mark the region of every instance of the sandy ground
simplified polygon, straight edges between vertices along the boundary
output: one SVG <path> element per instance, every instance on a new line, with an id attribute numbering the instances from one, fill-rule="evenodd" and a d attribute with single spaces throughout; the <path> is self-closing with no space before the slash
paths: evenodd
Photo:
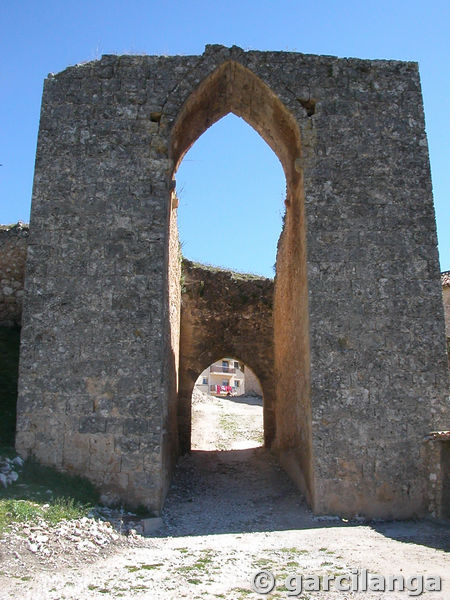
<path id="1" fill-rule="evenodd" d="M 203 448 L 180 460 L 163 513 L 164 527 L 156 536 L 142 540 L 139 547 L 130 547 L 91 564 L 56 570 L 45 569 L 45 565 L 24 577 L 0 577 L 0 598 L 20 598 L 24 600 L 47 600 L 108 598 L 177 599 L 208 599 L 225 598 L 233 600 L 294 597 L 304 599 L 323 598 L 398 599 L 412 597 L 409 592 L 300 591 L 300 579 L 290 579 L 291 575 L 315 575 L 322 588 L 327 576 L 333 581 L 340 575 L 349 576 L 341 582 L 346 586 L 366 569 L 370 575 L 402 575 L 413 593 L 417 582 L 406 580 L 412 574 L 439 575 L 443 579 L 441 592 L 426 592 L 420 598 L 450 599 L 449 529 L 445 525 L 424 521 L 411 522 L 347 523 L 335 518 L 325 520 L 314 517 L 295 488 L 269 452 L 257 445 L 259 408 L 253 399 L 236 401 L 197 399 L 194 403 L 194 431 L 197 417 L 204 424 L 202 433 L 195 432 L 195 446 Z M 277 580 L 270 594 L 256 593 L 252 587 L 256 574 L 262 571 L 271 571 Z M 267 582 L 267 574 L 255 579 L 263 587 Z M 213 427 L 214 423 L 223 425 L 218 433 Z M 238 436 L 246 430 L 249 434 L 246 439 Z M 229 449 L 209 450 L 210 445 Z"/>
<path id="2" fill-rule="evenodd" d="M 194 389 L 192 400 L 192 423 L 191 446 L 193 450 L 220 450 L 245 449 L 263 445 L 263 421 L 262 398 L 253 396 L 219 397 L 211 396 Z"/>

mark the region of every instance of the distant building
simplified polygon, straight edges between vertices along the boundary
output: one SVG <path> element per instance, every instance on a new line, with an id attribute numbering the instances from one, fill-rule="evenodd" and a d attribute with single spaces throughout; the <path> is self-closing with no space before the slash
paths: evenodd
<path id="1" fill-rule="evenodd" d="M 225 396 L 228 394 L 236 395 L 253 394 L 262 395 L 262 390 L 255 374 L 241 362 L 234 360 L 233 358 L 225 357 L 220 360 L 215 362 L 202 372 L 195 383 L 196 388 L 206 393 Z M 247 380 L 249 385 L 247 387 Z"/>

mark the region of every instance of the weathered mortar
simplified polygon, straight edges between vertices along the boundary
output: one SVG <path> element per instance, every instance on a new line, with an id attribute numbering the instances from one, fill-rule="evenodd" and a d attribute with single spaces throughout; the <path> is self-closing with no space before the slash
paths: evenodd
<path id="1" fill-rule="evenodd" d="M 279 52 L 245 52 L 235 47 L 208 46 L 201 57 L 110 56 L 51 75 L 45 82 L 35 172 L 23 323 L 16 448 L 23 454 L 32 453 L 42 462 L 82 473 L 123 499 L 159 510 L 166 492 L 175 448 L 174 394 L 176 390 L 177 314 L 173 190 L 172 176 L 185 151 L 210 124 L 231 110 L 243 117 L 263 136 L 281 160 L 287 179 L 286 227 L 279 245 L 274 313 L 275 393 L 275 450 L 306 493 L 315 511 L 374 516 L 409 516 L 427 511 L 427 461 L 423 435 L 447 427 L 447 365 L 433 204 L 419 78 L 416 63 L 347 59 Z"/>
<path id="2" fill-rule="evenodd" d="M 190 449 L 191 414 L 191 395 L 196 379 L 205 368 L 224 356 L 234 357 L 249 366 L 257 375 L 263 389 L 264 399 L 264 428 L 266 445 L 271 446 L 275 434 L 273 408 L 274 401 L 273 308 L 273 280 L 256 276 L 245 275 L 212 267 L 203 266 L 184 259 L 183 263 L 180 354 L 180 403 L 179 426 L 182 450 L 186 451 Z"/>
<path id="3" fill-rule="evenodd" d="M 0 326 L 7 326 L 20 325 L 21 321 L 25 265 L 27 249 L 29 230 L 28 226 L 20 222 L 15 225 L 7 226 L 0 225 Z"/>

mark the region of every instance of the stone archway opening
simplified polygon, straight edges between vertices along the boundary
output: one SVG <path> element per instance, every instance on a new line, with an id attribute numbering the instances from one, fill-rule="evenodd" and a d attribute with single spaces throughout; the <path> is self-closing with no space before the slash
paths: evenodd
<path id="1" fill-rule="evenodd" d="M 307 499 L 312 503 L 313 492 L 311 444 L 311 415 L 309 389 L 309 344 L 302 160 L 299 128 L 297 122 L 281 101 L 265 83 L 248 69 L 235 61 L 230 60 L 225 62 L 201 82 L 187 99 L 172 130 L 170 155 L 174 164 L 173 177 L 185 154 L 203 132 L 221 118 L 230 112 L 243 119 L 261 135 L 281 162 L 286 179 L 285 218 L 284 225 L 278 244 L 275 281 L 270 308 L 270 374 L 266 378 L 271 392 L 265 395 L 264 428 L 265 445 L 277 453 L 283 465 L 306 495 Z M 176 338 L 176 306 L 181 304 L 181 319 L 180 338 L 172 340 L 172 347 L 179 348 L 178 408 L 179 448 L 182 453 L 190 449 L 191 395 L 195 379 L 199 372 L 198 357 L 209 365 L 217 355 L 215 345 L 209 338 L 212 329 L 221 336 L 230 323 L 216 306 L 212 323 L 201 325 L 196 318 L 206 307 L 199 293 L 193 293 L 186 308 L 177 280 L 181 275 L 178 236 L 176 223 L 178 203 L 174 183 L 170 206 L 170 233 L 169 272 L 171 272 L 169 295 L 173 318 L 172 335 Z M 239 335 L 223 348 L 225 355 L 238 355 L 245 361 L 245 355 L 258 355 L 259 349 L 249 348 L 249 343 Z M 233 306 L 235 316 L 247 311 L 248 306 Z M 253 314 L 253 319 L 261 327 L 261 318 Z"/>
<path id="2" fill-rule="evenodd" d="M 225 356 L 214 362 L 204 369 L 195 382 L 192 393 L 191 444 L 191 451 L 220 451 L 241 450 L 260 447 L 264 444 L 263 399 L 263 391 L 258 379 L 248 366 L 234 357 Z"/>
<path id="3" fill-rule="evenodd" d="M 243 273 L 254 273 L 273 279 L 278 239 L 282 228 L 286 182 L 280 161 L 273 151 L 255 130 L 242 119 L 232 113 L 228 113 L 204 132 L 185 155 L 176 174 L 176 192 L 179 199 L 178 214 L 178 228 L 183 255 L 193 261 L 213 265 Z"/>

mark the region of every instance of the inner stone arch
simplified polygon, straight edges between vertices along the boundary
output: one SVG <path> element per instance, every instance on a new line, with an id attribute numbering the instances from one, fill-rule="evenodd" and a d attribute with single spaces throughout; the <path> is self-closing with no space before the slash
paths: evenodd
<path id="1" fill-rule="evenodd" d="M 234 356 L 251 368 L 260 381 L 264 397 L 264 444 L 270 448 L 274 439 L 274 396 L 273 365 L 274 361 L 273 346 L 273 280 L 254 276 L 250 278 L 236 277 L 232 271 L 208 268 L 183 259 L 183 276 L 185 289 L 182 295 L 180 337 L 179 391 L 178 422 L 180 449 L 182 453 L 190 451 L 191 431 L 191 399 L 193 387 L 198 376 L 204 369 L 223 356 Z M 227 289 L 226 300 L 220 291 Z"/>
<path id="2" fill-rule="evenodd" d="M 207 76 L 189 96 L 180 111 L 171 133 L 170 153 L 175 173 L 185 153 L 206 129 L 230 112 L 242 118 L 259 133 L 272 149 L 282 164 L 286 179 L 286 212 L 284 226 L 278 244 L 275 281 L 272 285 L 269 316 L 263 310 L 259 315 L 251 301 L 248 305 L 236 303 L 228 308 L 216 305 L 214 298 L 195 291 L 199 282 L 192 266 L 188 267 L 190 280 L 182 297 L 180 337 L 175 345 L 179 350 L 178 423 L 180 452 L 187 452 L 190 447 L 190 398 L 198 369 L 192 367 L 198 357 L 209 365 L 217 355 L 208 338 L 212 332 L 222 332 L 230 327 L 230 310 L 238 324 L 252 323 L 246 335 L 236 335 L 233 347 L 222 347 L 220 354 L 238 355 L 245 362 L 245 356 L 271 356 L 260 376 L 264 390 L 264 443 L 278 454 L 282 463 L 305 494 L 309 502 L 313 501 L 313 476 L 311 464 L 311 414 L 309 390 L 309 343 L 303 185 L 300 133 L 297 121 L 269 86 L 247 68 L 235 61 L 229 59 Z M 171 200 L 169 268 L 176 272 L 178 244 L 176 221 L 177 200 L 174 189 Z M 169 304 L 179 293 L 174 284 L 169 292 Z M 203 314 L 213 315 L 208 326 L 197 317 Z M 267 353 L 257 340 L 257 331 L 262 332 Z M 209 274 L 208 281 L 212 290 L 216 284 Z M 243 314 L 250 311 L 252 319 L 245 319 Z M 265 331 L 264 320 L 271 325 Z"/>

